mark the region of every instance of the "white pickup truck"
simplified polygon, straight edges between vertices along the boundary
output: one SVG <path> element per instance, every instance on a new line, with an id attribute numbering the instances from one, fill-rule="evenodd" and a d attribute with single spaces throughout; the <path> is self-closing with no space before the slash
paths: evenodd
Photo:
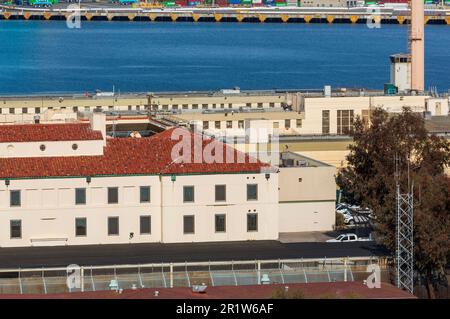
<path id="1" fill-rule="evenodd" d="M 351 242 L 365 241 L 369 241 L 373 240 L 369 237 L 370 238 L 366 238 L 358 237 L 356 234 L 352 233 L 348 233 L 346 234 L 342 234 L 335 238 L 336 239 L 330 239 L 326 241 L 330 243 L 345 242 Z"/>

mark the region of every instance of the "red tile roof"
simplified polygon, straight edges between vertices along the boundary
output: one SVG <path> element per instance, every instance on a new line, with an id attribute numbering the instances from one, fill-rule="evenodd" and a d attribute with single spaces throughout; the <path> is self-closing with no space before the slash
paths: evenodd
<path id="1" fill-rule="evenodd" d="M 10 125 L 0 125 L 0 143 L 17 142 L 29 142 L 52 141 L 69 141 L 92 140 L 101 140 L 102 136 L 101 132 L 92 130 L 89 123 L 71 123 L 69 124 L 65 123 L 63 124 L 32 124 Z"/>
<path id="2" fill-rule="evenodd" d="M 178 140 L 171 140 L 175 127 L 166 131 L 147 138 L 109 138 L 103 155 L 93 156 L 32 157 L 24 158 L 0 158 L 0 178 L 60 177 L 69 176 L 131 175 L 142 174 L 193 174 L 218 173 L 259 172 L 264 167 L 270 166 L 261 162 L 251 163 L 249 156 L 237 151 L 233 148 L 215 140 L 203 140 L 203 148 L 213 142 L 218 144 L 218 149 L 221 149 L 236 159 L 239 153 L 246 160 L 242 163 L 208 163 L 204 160 L 200 163 L 193 163 L 194 153 L 194 134 L 184 129 L 177 129 L 189 134 L 192 143 L 191 148 L 191 163 L 183 163 L 179 160 L 173 161 L 171 154 L 173 146 L 178 143 Z"/>

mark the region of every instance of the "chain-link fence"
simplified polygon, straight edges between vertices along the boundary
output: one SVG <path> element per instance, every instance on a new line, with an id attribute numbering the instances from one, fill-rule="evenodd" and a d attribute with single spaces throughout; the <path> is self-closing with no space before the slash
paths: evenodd
<path id="1" fill-rule="evenodd" d="M 116 289 L 189 287 L 202 284 L 210 286 L 227 286 L 271 284 L 353 281 L 365 281 L 370 274 L 367 270 L 367 266 L 373 264 L 380 266 L 381 274 L 381 281 L 388 282 L 387 268 L 379 258 L 365 258 L 313 259 L 270 260 L 245 261 L 182 263 L 168 263 L 137 265 L 91 266 L 74 267 L 79 271 L 74 273 L 72 268 L 10 269 L 0 269 L 0 294 L 41 294 L 64 293 L 79 291 L 96 291 Z M 74 276 L 78 276 L 75 281 L 71 282 Z"/>

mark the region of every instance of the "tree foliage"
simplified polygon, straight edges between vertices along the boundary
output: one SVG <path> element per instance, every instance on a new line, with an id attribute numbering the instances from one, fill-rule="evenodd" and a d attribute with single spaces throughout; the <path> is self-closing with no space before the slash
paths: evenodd
<path id="1" fill-rule="evenodd" d="M 396 181 L 398 180 L 402 192 L 407 192 L 413 184 L 414 202 L 414 241 L 416 270 L 428 277 L 436 273 L 442 274 L 448 262 L 447 258 L 450 254 L 450 180 L 443 170 L 450 164 L 450 143 L 443 138 L 428 134 L 421 116 L 406 109 L 400 114 L 393 115 L 377 108 L 372 114 L 370 126 L 358 118 L 355 121 L 353 135 L 354 143 L 350 147 L 348 158 L 348 166 L 338 173 L 337 182 L 350 202 L 364 205 L 372 208 L 376 217 L 376 237 L 393 252 L 395 251 L 396 219 Z"/>

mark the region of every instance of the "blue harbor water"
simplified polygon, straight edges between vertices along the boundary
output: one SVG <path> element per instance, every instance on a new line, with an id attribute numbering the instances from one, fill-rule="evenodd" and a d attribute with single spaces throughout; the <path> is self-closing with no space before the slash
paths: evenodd
<path id="1" fill-rule="evenodd" d="M 83 22 L 80 29 L 68 29 L 64 21 L 0 21 L 0 94 L 44 93 L 49 92 L 81 92 L 97 90 L 111 91 L 114 84 L 116 92 L 145 91 L 213 90 L 238 86 L 242 89 L 309 88 L 319 88 L 326 84 L 342 87 L 362 87 L 380 89 L 389 81 L 389 54 L 406 51 L 407 26 L 397 25 L 382 25 L 380 29 L 368 29 L 366 25 L 332 24 L 273 24 L 219 23 Z M 450 31 L 448 27 L 428 25 L 425 30 L 426 44 L 426 87 L 435 86 L 442 92 L 450 87 Z"/>

